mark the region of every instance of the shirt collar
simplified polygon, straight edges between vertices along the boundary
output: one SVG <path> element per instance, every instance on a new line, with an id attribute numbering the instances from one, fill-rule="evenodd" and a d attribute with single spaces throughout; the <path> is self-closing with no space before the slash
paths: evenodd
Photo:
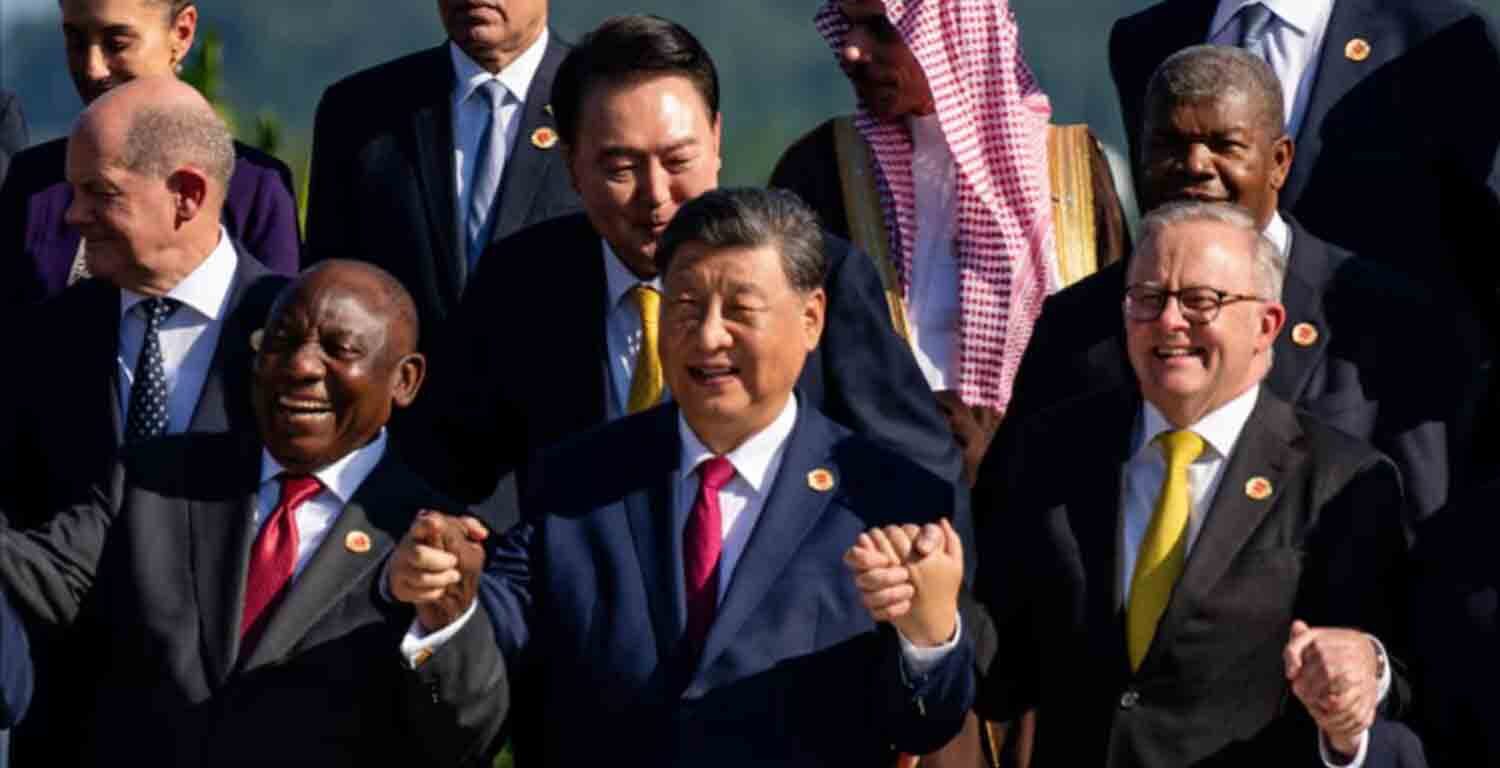
<path id="1" fill-rule="evenodd" d="M 608 242 L 601 238 L 603 256 L 610 309 L 618 307 L 628 294 L 638 285 L 644 283 L 655 288 L 660 292 L 660 276 L 647 280 L 643 280 L 628 268 L 620 258 L 616 256 Z"/>
<path id="2" fill-rule="evenodd" d="M 549 38 L 549 30 L 545 27 L 530 47 L 497 74 L 490 73 L 471 58 L 456 44 L 450 41 L 448 47 L 456 78 L 453 103 L 462 105 L 484 81 L 492 79 L 498 80 L 518 103 L 524 104 L 532 81 L 544 57 Z"/>
<path id="3" fill-rule="evenodd" d="M 204 261 L 165 295 L 190 308 L 206 319 L 212 321 L 219 319 L 227 303 L 237 267 L 238 255 L 226 230 L 221 226 L 218 244 Z M 122 318 L 137 304 L 152 297 L 127 289 L 120 289 L 120 313 Z"/>
<path id="4" fill-rule="evenodd" d="M 1284 218 L 1280 216 L 1279 212 L 1275 212 L 1262 232 L 1263 235 L 1272 242 L 1275 247 L 1284 255 L 1289 254 L 1291 231 Z"/>
<path id="5" fill-rule="evenodd" d="M 333 493 L 342 504 L 347 504 L 357 490 L 371 473 L 384 455 L 387 443 L 386 430 L 382 428 L 375 439 L 368 444 L 347 454 L 336 461 L 313 473 L 325 489 Z M 262 454 L 261 485 L 275 481 L 278 476 L 287 470 L 263 447 Z"/>
<path id="6" fill-rule="evenodd" d="M 1301 34 L 1306 35 L 1326 25 L 1331 15 L 1334 0 L 1220 0 L 1217 11 L 1210 27 L 1209 39 L 1220 35 L 1232 21 L 1241 8 L 1259 2 L 1271 10 L 1275 17 Z"/>
<path id="7" fill-rule="evenodd" d="M 1212 449 L 1220 459 L 1231 455 L 1234 447 L 1257 402 L 1260 386 L 1255 386 L 1210 413 L 1187 428 L 1202 438 L 1207 448 Z M 1152 403 L 1143 400 L 1141 416 L 1142 429 L 1133 455 L 1139 456 L 1149 449 L 1157 456 L 1161 455 L 1150 448 L 1153 440 L 1159 435 L 1176 429 Z"/>
<path id="8" fill-rule="evenodd" d="M 756 493 L 762 493 L 769 480 L 767 476 L 774 461 L 782 450 L 796 422 L 797 410 L 796 395 L 791 395 L 780 414 L 765 428 L 748 438 L 739 446 L 725 455 L 740 478 L 744 479 Z M 696 435 L 679 410 L 678 417 L 678 428 L 682 449 L 680 468 L 684 480 L 690 478 L 699 465 L 715 456 Z"/>

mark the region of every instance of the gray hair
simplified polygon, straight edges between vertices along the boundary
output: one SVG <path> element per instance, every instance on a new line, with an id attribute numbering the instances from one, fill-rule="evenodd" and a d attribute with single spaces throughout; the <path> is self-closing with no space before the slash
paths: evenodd
<path id="1" fill-rule="evenodd" d="M 1138 250 L 1146 253 L 1168 227 L 1193 222 L 1208 222 L 1224 224 L 1242 231 L 1251 243 L 1253 275 L 1257 293 L 1264 298 L 1280 302 L 1287 263 L 1286 255 L 1259 230 L 1253 216 L 1241 207 L 1226 203 L 1210 203 L 1190 200 L 1169 203 L 1152 210 L 1142 222 Z"/>
<path id="2" fill-rule="evenodd" d="M 1181 104 L 1195 104 L 1223 98 L 1230 94 L 1239 94 L 1258 107 L 1258 120 L 1271 138 L 1279 137 L 1284 131 L 1285 107 L 1281 84 L 1275 73 L 1263 59 L 1238 47 L 1210 45 L 1197 45 L 1177 52 L 1165 60 L 1153 73 L 1146 91 L 1145 134 L 1150 135 L 1153 122 L 1159 116 Z"/>
<path id="3" fill-rule="evenodd" d="M 132 114 L 126 134 L 122 163 L 128 169 L 137 173 L 163 179 L 184 165 L 191 165 L 200 169 L 214 181 L 222 192 L 226 189 L 233 171 L 235 152 L 231 135 L 223 121 L 205 107 L 171 105 L 141 107 Z"/>
<path id="4" fill-rule="evenodd" d="M 707 192 L 685 204 L 676 214 L 663 234 L 656 255 L 659 274 L 666 275 L 677 251 L 683 244 L 696 242 L 714 248 L 774 246 L 780 254 L 784 273 L 794 289 L 804 294 L 823 286 L 827 268 L 823 233 L 816 215 L 793 193 L 782 189 L 740 188 L 722 188 Z"/>

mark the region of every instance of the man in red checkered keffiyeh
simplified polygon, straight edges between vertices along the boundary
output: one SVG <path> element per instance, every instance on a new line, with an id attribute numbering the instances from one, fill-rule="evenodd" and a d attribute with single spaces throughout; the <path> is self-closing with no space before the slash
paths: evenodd
<path id="1" fill-rule="evenodd" d="M 855 125 L 872 152 L 893 265 L 906 301 L 914 351 L 935 390 L 957 390 L 963 404 L 1004 412 L 1020 360 L 1045 296 L 1059 286 L 1052 251 L 1051 207 L 1047 166 L 1047 129 L 1051 108 L 1022 57 L 1018 28 L 1005 0 L 828 0 L 815 16 L 816 26 L 835 52 L 860 97 Z"/>

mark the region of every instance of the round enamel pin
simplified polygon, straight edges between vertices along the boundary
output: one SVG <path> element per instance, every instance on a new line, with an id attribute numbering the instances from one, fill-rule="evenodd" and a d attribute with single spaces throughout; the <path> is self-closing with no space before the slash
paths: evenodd
<path id="1" fill-rule="evenodd" d="M 1317 343 L 1319 336 L 1318 328 L 1310 323 L 1303 322 L 1294 326 L 1291 335 L 1293 342 L 1300 347 L 1310 347 Z"/>
<path id="2" fill-rule="evenodd" d="M 1370 44 L 1362 38 L 1357 37 L 1348 41 L 1344 51 L 1346 58 L 1354 62 L 1363 62 L 1368 58 L 1372 50 Z"/>
<path id="3" fill-rule="evenodd" d="M 249 343 L 252 351 L 258 352 L 262 344 L 264 333 L 264 329 L 257 329 L 250 334 Z"/>
<path id="4" fill-rule="evenodd" d="M 371 540 L 368 534 L 362 531 L 355 530 L 350 532 L 346 535 L 345 542 L 346 549 L 353 553 L 360 554 L 366 553 L 370 550 L 372 545 Z"/>
<path id="5" fill-rule="evenodd" d="M 828 469 L 818 468 L 808 473 L 807 480 L 809 487 L 814 490 L 820 492 L 827 492 L 833 489 L 835 483 L 833 475 Z"/>
<path id="6" fill-rule="evenodd" d="M 559 139 L 558 135 L 555 130 L 549 127 L 544 126 L 536 129 L 531 136 L 531 141 L 536 148 L 544 150 L 553 148 L 557 143 Z"/>
<path id="7" fill-rule="evenodd" d="M 1259 501 L 1265 500 L 1271 496 L 1273 492 L 1273 487 L 1270 481 L 1263 477 L 1259 476 L 1255 476 L 1248 480 L 1245 486 L 1245 492 L 1248 497 L 1254 500 Z"/>

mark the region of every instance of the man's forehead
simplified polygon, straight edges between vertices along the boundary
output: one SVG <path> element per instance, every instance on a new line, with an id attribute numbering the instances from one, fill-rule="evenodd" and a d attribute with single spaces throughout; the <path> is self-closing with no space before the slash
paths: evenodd
<path id="1" fill-rule="evenodd" d="M 1154 238 L 1151 247 L 1132 260 L 1130 271 L 1131 282 L 1152 281 L 1171 275 L 1189 275 L 1200 283 L 1209 278 L 1220 280 L 1236 279 L 1241 273 L 1247 273 L 1254 241 L 1251 233 L 1230 224 L 1214 221 L 1189 221 L 1170 225 Z"/>

